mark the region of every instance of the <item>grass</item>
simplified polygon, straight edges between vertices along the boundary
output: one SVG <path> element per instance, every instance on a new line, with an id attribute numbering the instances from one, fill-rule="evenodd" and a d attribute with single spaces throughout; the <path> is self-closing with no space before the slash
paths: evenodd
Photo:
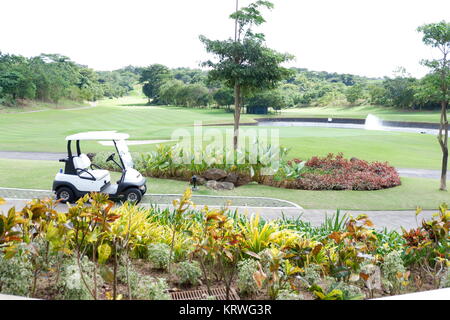
<path id="1" fill-rule="evenodd" d="M 99 106 L 95 108 L 75 110 L 50 110 L 34 113 L 4 114 L 0 117 L 0 125 L 2 132 L 0 139 L 0 150 L 15 151 L 32 151 L 65 152 L 65 136 L 75 133 L 85 131 L 117 130 L 129 133 L 133 139 L 169 139 L 174 128 L 190 128 L 196 120 L 201 121 L 205 124 L 218 123 L 223 123 L 231 121 L 232 115 L 221 110 L 201 109 L 190 109 L 174 107 L 145 107 L 146 100 L 140 97 L 126 97 L 118 99 L 100 101 Z M 110 150 L 107 148 L 103 148 L 95 142 L 86 143 L 93 151 Z M 243 119 L 249 118 L 244 114 Z"/>
<path id="2" fill-rule="evenodd" d="M 190 109 L 170 106 L 158 107 L 148 107 L 144 98 L 138 94 L 118 99 L 107 99 L 98 102 L 98 106 L 94 108 L 74 110 L 60 110 L 54 109 L 33 113 L 2 113 L 0 117 L 0 126 L 2 130 L 0 137 L 0 150 L 11 151 L 65 152 L 66 144 L 64 137 L 77 132 L 95 130 L 116 130 L 129 133 L 133 140 L 170 139 L 174 129 L 183 129 L 192 134 L 194 121 L 201 121 L 205 124 L 232 123 L 232 115 L 221 110 L 207 109 Z M 366 160 L 388 161 L 396 167 L 409 168 L 440 169 L 441 153 L 435 137 L 428 135 L 409 133 L 311 127 L 257 127 L 260 129 L 279 130 L 280 144 L 291 149 L 288 157 L 306 159 L 316 155 L 323 156 L 330 152 L 336 153 L 343 152 L 346 157 L 355 157 Z M 412 209 L 418 206 L 433 209 L 441 202 L 449 200 L 448 193 L 438 191 L 438 181 L 430 179 L 402 178 L 402 185 L 396 188 L 377 191 L 306 191 L 281 189 L 258 185 L 247 185 L 231 191 L 218 192 L 202 189 L 199 194 L 225 195 L 262 196 L 284 199 L 297 203 L 306 208 L 332 209 L 379 210 Z M 0 159 L 0 186 L 26 188 L 51 189 L 53 177 L 62 165 L 56 161 L 37 161 Z M 385 119 L 416 121 L 438 121 L 438 112 L 402 112 L 392 109 L 367 106 L 349 108 L 338 107 L 291 109 L 284 111 L 280 116 L 343 117 L 363 118 L 369 113 L 375 114 Z M 184 182 L 170 180 L 150 179 L 150 193 L 182 193 L 188 184 Z M 104 147 L 95 142 L 87 142 L 82 145 L 85 152 L 112 151 L 111 147 Z M 147 151 L 155 145 L 130 146 L 131 151 Z M 251 122 L 259 116 L 242 114 L 242 122 Z M 230 127 L 204 127 L 203 131 L 210 129 L 226 130 Z M 113 181 L 117 180 L 119 174 L 113 173 Z M 241 127 L 246 130 L 256 127 Z"/>
<path id="3" fill-rule="evenodd" d="M 0 105 L 0 114 L 5 113 L 20 113 L 37 111 L 50 110 L 56 109 L 59 110 L 72 108 L 76 108 L 89 106 L 89 104 L 87 103 L 68 100 L 62 100 L 57 103 L 46 102 L 31 100 L 26 100 L 25 102 L 19 105 L 15 106 L 10 106 Z"/>
<path id="4" fill-rule="evenodd" d="M 144 98 L 138 95 L 98 101 L 98 107 L 78 110 L 48 110 L 36 113 L 2 114 L 0 121 L 2 132 L 0 136 L 0 150 L 9 151 L 65 152 L 66 144 L 64 137 L 77 132 L 95 130 L 117 130 L 129 133 L 134 140 L 169 140 L 175 129 L 185 129 L 192 134 L 194 121 L 201 121 L 205 124 L 231 123 L 233 114 L 213 109 L 190 109 L 178 107 L 148 107 Z M 435 136 L 411 133 L 389 132 L 313 127 L 270 127 L 267 129 L 279 129 L 280 144 L 291 149 L 289 156 L 305 159 L 315 155 L 325 155 L 330 152 L 336 153 L 343 152 L 345 156 L 374 161 L 388 161 L 394 166 L 406 168 L 440 169 L 441 153 Z M 108 151 L 112 148 L 102 146 L 95 142 L 85 142 L 83 150 L 87 152 Z M 331 110 L 341 110 L 338 108 L 305 108 L 300 111 L 314 117 L 313 111 L 322 112 L 323 117 Z M 374 111 L 376 107 L 357 107 L 341 114 L 356 114 L 363 116 L 369 111 Z M 131 146 L 130 151 L 148 151 L 153 145 Z M 251 122 L 255 116 L 243 114 L 241 122 Z M 427 119 L 428 113 L 422 113 L 423 119 Z M 224 130 L 230 127 L 218 127 L 215 129 Z M 253 129 L 256 127 L 241 127 L 247 129 Z M 286 114 L 294 114 L 291 109 Z"/>
<path id="5" fill-rule="evenodd" d="M 435 209 L 441 202 L 449 201 L 450 197 L 448 192 L 443 192 L 438 190 L 439 185 L 438 180 L 411 178 L 402 178 L 402 185 L 395 188 L 376 191 L 310 191 L 283 189 L 260 185 L 246 185 L 231 191 L 218 192 L 202 188 L 194 194 L 205 195 L 222 195 L 255 196 L 277 198 L 294 202 L 305 208 L 334 210 L 338 208 L 350 210 L 397 210 L 414 209 L 419 206 L 425 209 Z M 61 163 L 54 161 L 40 161 L 0 159 L 0 186 L 7 187 L 38 189 L 50 190 L 54 176 L 61 167 Z M 189 186 L 187 182 L 182 182 L 173 180 L 157 179 L 150 178 L 148 184 L 150 193 L 167 194 L 182 193 Z M 112 181 L 117 181 L 119 173 L 112 173 Z"/>

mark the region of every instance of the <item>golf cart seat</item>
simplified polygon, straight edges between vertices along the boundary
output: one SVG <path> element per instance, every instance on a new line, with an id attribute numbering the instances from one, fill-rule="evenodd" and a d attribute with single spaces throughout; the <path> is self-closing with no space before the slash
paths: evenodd
<path id="1" fill-rule="evenodd" d="M 89 179 L 93 179 L 93 177 L 96 181 L 103 180 L 107 180 L 108 183 L 110 179 L 109 171 L 107 170 L 95 169 L 90 169 L 91 165 L 91 161 L 90 160 L 87 156 L 86 154 L 81 154 L 78 156 L 73 157 L 73 163 L 78 175 L 82 178 Z"/>

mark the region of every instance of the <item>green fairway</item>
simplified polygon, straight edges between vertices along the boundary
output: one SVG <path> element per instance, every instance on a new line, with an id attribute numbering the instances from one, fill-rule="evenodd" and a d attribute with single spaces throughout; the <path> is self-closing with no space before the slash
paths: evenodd
<path id="1" fill-rule="evenodd" d="M 139 140 L 156 139 L 169 139 L 174 128 L 189 127 L 193 126 L 194 121 L 201 121 L 205 124 L 232 122 L 232 114 L 226 113 L 222 110 L 200 109 L 190 109 L 174 107 L 145 107 L 146 99 L 139 97 L 128 96 L 120 99 L 99 101 L 98 107 L 78 110 L 49 110 L 33 113 L 4 114 L 0 115 L 0 127 L 2 131 L 0 138 L 0 150 L 9 151 L 34 151 L 65 152 L 65 143 L 64 138 L 68 135 L 79 132 L 86 131 L 116 130 L 129 133 L 133 139 Z M 93 142 L 90 144 L 94 151 L 106 149 Z M 243 114 L 243 121 L 251 117 Z"/>
<path id="2" fill-rule="evenodd" d="M 216 109 L 192 109 L 176 107 L 146 107 L 146 100 L 138 95 L 116 99 L 99 100 L 97 107 L 77 110 L 48 110 L 34 113 L 4 114 L 0 115 L 0 126 L 2 130 L 0 137 L 0 151 L 11 151 L 65 152 L 66 144 L 64 139 L 67 135 L 83 131 L 108 130 L 117 130 L 129 133 L 134 140 L 170 139 L 173 130 L 183 128 L 192 133 L 195 120 L 206 124 L 232 123 L 232 114 Z M 396 167 L 409 168 L 440 169 L 441 152 L 435 137 L 421 134 L 312 127 L 269 127 L 280 131 L 280 144 L 291 149 L 288 157 L 306 159 L 315 155 L 325 155 L 330 152 L 335 153 L 343 152 L 346 157 L 355 157 L 366 160 L 388 161 Z M 112 149 L 93 142 L 86 142 L 83 149 L 87 152 L 94 152 Z M 155 145 L 139 145 L 130 147 L 131 151 L 147 151 Z M 242 114 L 242 122 L 252 122 L 255 115 Z M 310 111 L 309 116 L 316 109 L 326 115 L 324 108 L 300 109 Z M 360 107 L 359 115 L 363 116 L 367 109 Z M 424 119 L 432 114 L 422 113 Z M 241 127 L 245 129 L 253 129 L 256 127 Z M 222 131 L 228 127 L 217 127 Z M 291 110 L 283 112 L 291 114 Z M 205 131 L 210 127 L 204 127 Z"/>
<path id="3" fill-rule="evenodd" d="M 442 192 L 438 190 L 438 180 L 426 179 L 402 178 L 402 185 L 395 188 L 376 191 L 310 191 L 283 189 L 259 185 L 246 185 L 231 191 L 216 192 L 203 187 L 195 194 L 218 195 L 224 195 L 255 196 L 277 198 L 291 201 L 305 208 L 326 209 L 383 210 L 392 210 L 413 209 L 419 206 L 429 209 L 433 209 L 442 202 L 450 202 L 449 192 Z M 62 165 L 56 161 L 45 161 L 11 160 L 0 159 L 0 186 L 4 187 L 25 188 L 50 190 L 54 176 Z M 150 178 L 148 184 L 150 193 L 165 194 L 181 193 L 190 185 L 186 182 L 172 180 L 156 179 Z M 119 178 L 119 173 L 112 173 L 113 182 Z"/>
<path id="4" fill-rule="evenodd" d="M 85 107 L 89 106 L 89 103 L 79 102 L 66 100 L 62 100 L 57 103 L 44 102 L 36 101 L 30 101 L 24 106 L 10 106 L 0 105 L 0 114 L 7 113 L 13 113 L 32 112 L 51 109 L 56 109 L 60 110 L 65 109 Z"/>

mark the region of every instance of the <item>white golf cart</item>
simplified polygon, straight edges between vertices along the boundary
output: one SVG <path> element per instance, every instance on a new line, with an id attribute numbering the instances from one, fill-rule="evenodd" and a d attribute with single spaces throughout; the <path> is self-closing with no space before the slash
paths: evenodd
<path id="1" fill-rule="evenodd" d="M 136 203 L 140 202 L 147 189 L 146 184 L 146 179 L 135 169 L 126 141 L 130 135 L 123 133 L 119 133 L 115 131 L 98 131 L 79 133 L 66 137 L 68 158 L 58 160 L 65 163 L 65 168 L 56 174 L 53 184 L 53 190 L 56 194 L 56 198 L 61 200 L 61 202 L 74 202 L 86 194 L 92 192 L 100 192 L 108 194 L 111 199 L 122 201 L 128 201 Z M 111 141 L 115 147 L 121 163 L 116 162 L 114 152 L 105 161 L 113 161 L 122 171 L 121 179 L 115 183 L 111 184 L 109 171 L 92 164 L 89 158 L 86 154 L 81 153 L 80 146 L 80 141 L 89 141 L 87 140 L 104 141 Z M 71 148 L 72 141 L 76 142 L 76 155 L 73 155 Z"/>

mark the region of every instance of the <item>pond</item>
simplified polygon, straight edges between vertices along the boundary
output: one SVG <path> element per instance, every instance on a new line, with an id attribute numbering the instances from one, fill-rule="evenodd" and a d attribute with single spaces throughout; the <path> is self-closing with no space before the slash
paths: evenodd
<path id="1" fill-rule="evenodd" d="M 285 118 L 278 121 L 275 119 L 257 119 L 258 123 L 257 125 L 260 126 L 287 127 L 291 126 L 308 127 L 322 127 L 331 128 L 354 129 L 370 130 L 391 131 L 406 132 L 424 134 L 437 135 L 439 131 L 437 128 L 437 124 L 410 122 L 384 121 L 373 115 L 368 115 L 367 119 L 346 119 L 340 118 L 336 119 L 330 118 L 326 119 L 314 118 L 302 118 L 292 119 Z"/>

